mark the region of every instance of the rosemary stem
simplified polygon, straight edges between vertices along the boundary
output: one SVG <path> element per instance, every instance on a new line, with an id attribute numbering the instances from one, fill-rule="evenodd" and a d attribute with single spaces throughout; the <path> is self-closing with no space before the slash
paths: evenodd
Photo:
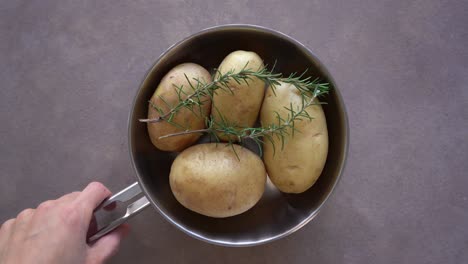
<path id="1" fill-rule="evenodd" d="M 158 118 L 143 119 L 139 119 L 139 122 L 151 123 L 155 123 L 161 121 L 161 117 L 156 117 Z"/>
<path id="2" fill-rule="evenodd" d="M 182 105 L 186 102 L 190 101 L 194 97 L 202 94 L 203 91 L 213 87 L 212 91 L 216 90 L 217 84 L 220 82 L 221 78 L 219 78 L 209 83 L 205 84 L 204 83 L 202 87 L 197 88 L 193 93 L 189 95 L 183 100 L 179 102 L 176 106 L 172 108 L 164 114 L 160 116 L 155 118 L 143 119 L 139 119 L 140 122 L 151 123 L 156 123 L 166 119 L 172 114 L 176 112 L 180 107 Z M 228 74 L 223 76 L 221 77 L 227 79 L 231 78 L 232 74 Z"/>
<path id="3" fill-rule="evenodd" d="M 212 93 L 216 90 L 220 88 L 222 84 L 224 84 L 228 81 L 233 79 L 240 78 L 247 79 L 251 76 L 255 76 L 255 72 L 248 70 L 243 69 L 239 72 L 229 72 L 225 74 L 221 75 L 216 79 L 211 82 L 204 84 L 203 83 L 201 87 L 197 87 L 194 92 L 181 101 L 179 101 L 177 105 L 169 110 L 164 114 L 156 118 L 146 119 L 139 119 L 140 122 L 153 123 L 159 122 L 168 118 L 172 114 L 176 113 L 180 108 L 185 103 L 191 100 L 195 97 L 202 96 Z M 280 76 L 277 74 L 272 74 L 272 76 Z M 198 85 L 202 84 L 198 80 L 197 79 Z"/>
<path id="4" fill-rule="evenodd" d="M 257 138 L 266 134 L 271 134 L 281 130 L 285 127 L 289 127 L 301 114 L 308 107 L 315 104 L 314 101 L 317 97 L 317 94 L 314 94 L 307 103 L 303 105 L 303 107 L 287 120 L 279 126 L 275 128 L 265 128 L 265 130 L 258 132 L 254 135 L 250 134 L 247 134 L 243 136 L 239 136 L 239 138 L 244 139 L 248 138 L 253 139 Z M 217 129 L 210 127 L 210 128 L 195 130 L 187 130 L 180 132 L 168 134 L 158 138 L 162 139 L 171 137 L 184 135 L 198 133 L 207 133 L 222 132 L 226 132 L 222 129 Z"/>
<path id="5" fill-rule="evenodd" d="M 160 138 L 158 139 L 162 139 L 171 137 L 184 135 L 188 134 L 199 133 L 206 133 L 212 131 L 209 129 L 200 129 L 198 130 L 186 130 L 181 132 L 173 133 L 158 137 Z"/>

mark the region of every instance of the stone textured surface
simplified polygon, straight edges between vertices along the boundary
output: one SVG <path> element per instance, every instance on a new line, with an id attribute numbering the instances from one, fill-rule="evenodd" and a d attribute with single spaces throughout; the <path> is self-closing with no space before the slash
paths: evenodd
<path id="1" fill-rule="evenodd" d="M 91 180 L 101 181 L 115 191 L 134 181 L 127 148 L 127 118 L 135 91 L 142 77 L 158 55 L 174 42 L 206 27 L 229 23 L 252 23 L 277 29 L 297 39 L 313 50 L 335 76 L 349 111 L 351 142 L 347 168 L 335 193 L 315 220 L 293 235 L 271 244 L 250 248 L 224 248 L 199 242 L 178 231 L 150 208 L 131 221 L 133 231 L 111 263 L 436 263 L 468 263 L 468 5 L 466 1 L 404 0 L 374 1 L 357 0 L 347 1 L 282 1 L 212 0 L 201 2 L 176 0 L 168 1 L 81 1 L 61 0 L 23 1 L 0 2 L 0 222 L 13 217 L 23 208 L 36 206 L 40 202 L 83 187 Z"/>

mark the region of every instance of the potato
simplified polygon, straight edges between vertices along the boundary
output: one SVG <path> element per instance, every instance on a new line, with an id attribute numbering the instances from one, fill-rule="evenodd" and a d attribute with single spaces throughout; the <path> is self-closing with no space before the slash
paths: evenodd
<path id="1" fill-rule="evenodd" d="M 264 82 L 257 78 L 252 78 L 248 83 L 242 82 L 240 84 L 233 80 L 230 80 L 228 85 L 232 92 L 222 89 L 218 89 L 213 97 L 213 103 L 211 112 L 215 122 L 219 123 L 223 120 L 220 115 L 222 115 L 227 123 L 241 127 L 252 127 L 257 119 L 258 115 L 263 99 L 265 90 L 265 86 Z M 252 52 L 238 50 L 231 53 L 222 61 L 217 70 L 223 74 L 229 71 L 239 72 L 247 65 L 246 69 L 254 70 L 255 71 L 264 67 L 262 60 L 257 54 Z M 218 135 L 222 141 L 228 141 L 230 137 L 220 132 Z M 231 140 L 237 140 L 237 138 L 231 137 Z"/>
<path id="2" fill-rule="evenodd" d="M 295 132 L 293 136 L 289 129 L 289 135 L 285 136 L 284 150 L 281 150 L 281 139 L 274 137 L 273 144 L 275 144 L 275 151 L 271 142 L 265 139 L 264 150 L 264 161 L 268 175 L 275 186 L 281 191 L 287 193 L 300 193 L 305 191 L 311 187 L 319 177 L 325 164 L 328 151 L 328 135 L 326 121 L 321 105 L 311 105 L 306 110 L 313 120 L 304 119 L 301 121 L 295 121 L 295 128 L 301 132 Z M 302 100 L 299 92 L 293 85 L 282 83 L 276 89 L 276 97 L 271 88 L 268 88 L 264 100 L 261 111 L 261 122 L 263 127 L 278 122 L 275 110 L 283 118 L 287 119 L 288 111 L 283 107 L 290 107 L 291 102 L 295 108 L 302 105 Z"/>
<path id="3" fill-rule="evenodd" d="M 173 133 L 180 132 L 186 129 L 190 130 L 203 129 L 205 125 L 205 118 L 209 113 L 211 106 L 211 100 L 209 96 L 201 98 L 203 102 L 200 112 L 196 105 L 194 108 L 196 115 L 188 109 L 184 108 L 180 109 L 171 121 L 183 127 L 179 127 L 164 121 L 153 123 L 148 123 L 147 128 L 152 143 L 159 149 L 165 151 L 181 151 L 195 142 L 200 136 L 200 134 L 189 134 L 181 136 L 158 139 L 162 136 Z M 194 92 L 186 78 L 192 81 L 189 81 L 195 88 L 197 83 L 193 78 L 198 78 L 207 82 L 211 82 L 211 76 L 209 72 L 201 66 L 193 63 L 183 63 L 170 70 L 162 79 L 150 100 L 148 111 L 148 119 L 157 118 L 160 116 L 159 112 L 152 106 L 155 105 L 160 108 L 166 113 L 180 101 L 175 86 L 182 87 L 181 99 L 185 99 Z"/>
<path id="4" fill-rule="evenodd" d="M 263 194 L 266 182 L 266 172 L 262 160 L 252 152 L 238 145 L 229 146 L 228 144 L 220 143 L 209 143 L 196 145 L 189 148 L 180 153 L 172 164 L 169 181 L 171 189 L 176 199 L 185 207 L 193 211 L 206 216 L 221 218 L 237 215 L 242 213 L 253 207 L 259 200 Z M 238 158 L 232 148 L 234 148 L 238 156 Z"/>

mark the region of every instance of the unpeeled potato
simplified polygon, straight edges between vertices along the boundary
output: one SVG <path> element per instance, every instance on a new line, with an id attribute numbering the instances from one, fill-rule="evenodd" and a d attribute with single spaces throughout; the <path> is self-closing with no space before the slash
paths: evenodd
<path id="1" fill-rule="evenodd" d="M 264 191 L 266 180 L 266 172 L 262 160 L 254 153 L 238 145 L 231 145 L 220 143 L 209 143 L 192 146 L 180 153 L 172 164 L 169 181 L 171 189 L 176 199 L 185 207 L 193 211 L 207 216 L 220 218 L 232 216 L 243 213 L 255 205 L 261 197 Z"/>
<path id="2" fill-rule="evenodd" d="M 292 134 L 290 129 L 289 134 L 285 136 L 285 142 L 283 150 L 280 138 L 273 137 L 273 143 L 265 139 L 263 154 L 264 153 L 263 159 L 269 176 L 274 185 L 281 191 L 287 193 L 302 193 L 311 187 L 320 176 L 326 161 L 328 150 L 328 136 L 326 120 L 321 105 L 313 105 L 306 108 L 307 113 L 312 117 L 312 120 L 302 119 L 304 120 L 295 122 L 295 128 L 299 131 Z M 276 87 L 274 94 L 272 89 L 268 87 L 261 111 L 261 120 L 262 126 L 266 126 L 278 123 L 276 112 L 285 120 L 290 112 L 284 108 L 289 107 L 292 102 L 294 109 L 302 105 L 302 99 L 298 90 L 293 85 L 282 83 Z"/>
<path id="3" fill-rule="evenodd" d="M 217 123 L 225 123 L 232 126 L 241 127 L 252 127 L 257 119 L 260 108 L 262 103 L 265 90 L 265 83 L 256 77 L 252 77 L 252 79 L 248 80 L 248 84 L 242 81 L 238 83 L 234 80 L 230 80 L 228 84 L 230 91 L 225 89 L 217 89 L 213 97 L 212 112 L 213 119 Z M 237 72 L 241 71 L 244 67 L 253 71 L 256 71 L 264 67 L 263 61 L 256 53 L 247 51 L 238 50 L 231 53 L 222 61 L 218 68 L 218 72 L 217 76 L 224 74 L 230 71 Z M 221 140 L 226 141 L 230 139 L 234 141 L 238 139 L 223 133 L 216 134 Z"/>
<path id="4" fill-rule="evenodd" d="M 200 134 L 190 134 L 179 136 L 160 139 L 159 137 L 169 134 L 180 132 L 186 130 L 195 130 L 204 128 L 205 124 L 205 118 L 209 113 L 211 106 L 211 100 L 209 96 L 201 97 L 203 103 L 201 108 L 194 106 L 194 113 L 186 108 L 181 108 L 174 117 L 172 122 L 180 126 L 176 126 L 165 121 L 161 121 L 154 123 L 148 123 L 147 128 L 152 143 L 159 149 L 165 151 L 181 151 L 195 142 L 200 136 Z M 183 63 L 170 70 L 162 79 L 150 100 L 148 111 L 148 119 L 158 118 L 161 114 L 155 109 L 154 105 L 162 109 L 163 113 L 167 113 L 172 108 L 176 106 L 179 101 L 176 86 L 182 86 L 181 99 L 186 99 L 188 95 L 192 94 L 194 90 L 191 87 L 188 81 L 196 88 L 197 82 L 192 78 L 198 78 L 206 83 L 211 82 L 211 76 L 209 72 L 201 66 L 194 63 Z"/>

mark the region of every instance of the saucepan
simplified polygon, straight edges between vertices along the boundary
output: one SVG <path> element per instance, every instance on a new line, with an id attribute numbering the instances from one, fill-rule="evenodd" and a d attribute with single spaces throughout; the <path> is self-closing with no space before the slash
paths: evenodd
<path id="1" fill-rule="evenodd" d="M 295 39 L 277 31 L 263 27 L 251 25 L 224 25 L 205 29 L 188 37 L 168 48 L 156 61 L 144 78 L 136 92 L 128 122 L 128 135 L 130 154 L 136 177 L 136 182 L 108 199 L 100 207 L 105 207 L 117 201 L 124 202 L 133 201 L 127 208 L 126 214 L 101 228 L 90 240 L 95 240 L 112 230 L 147 207 L 151 207 L 156 210 L 168 221 L 182 231 L 193 237 L 209 243 L 226 246 L 251 246 L 269 242 L 286 236 L 298 230 L 313 219 L 324 205 L 337 185 L 344 168 L 348 150 L 349 132 L 347 116 L 344 103 L 334 79 L 327 69 L 311 51 Z M 225 56 L 235 50 L 255 51 L 267 65 L 275 65 L 275 70 L 286 75 L 293 72 L 301 72 L 305 69 L 309 69 L 307 74 L 330 83 L 331 92 L 321 100 L 327 103 L 323 108 L 326 116 L 329 138 L 329 152 L 325 166 L 320 177 L 313 187 L 300 194 L 286 194 L 279 192 L 269 181 L 261 199 L 253 208 L 242 214 L 232 217 L 219 219 L 207 217 L 188 210 L 178 203 L 171 191 L 169 184 L 169 176 L 171 165 L 177 154 L 158 150 L 150 141 L 146 125 L 137 120 L 147 116 L 148 102 L 161 78 L 172 68 L 180 63 L 189 62 L 197 63 L 208 69 L 215 69 Z"/>

